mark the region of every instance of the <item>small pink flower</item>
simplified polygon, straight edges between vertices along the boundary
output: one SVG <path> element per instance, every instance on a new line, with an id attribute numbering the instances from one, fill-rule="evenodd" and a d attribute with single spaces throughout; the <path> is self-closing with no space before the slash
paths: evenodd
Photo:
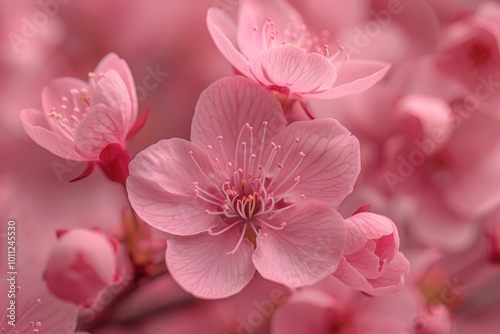
<path id="1" fill-rule="evenodd" d="M 48 290 L 45 284 L 40 280 L 40 276 L 35 264 L 31 263 L 27 263 L 16 275 L 12 276 L 3 274 L 0 283 L 0 289 L 4 294 L 0 301 L 1 312 L 0 325 L 0 333 L 5 334 L 18 334 L 25 333 L 29 334 L 58 333 L 75 333 L 75 329 L 77 324 L 77 316 L 78 310 L 77 306 L 60 300 L 52 295 Z M 7 265 L 7 261 L 4 261 L 1 267 L 3 273 L 8 272 Z M 15 295 L 11 292 L 11 288 L 15 291 Z M 10 285 L 15 283 L 15 287 Z"/>
<path id="2" fill-rule="evenodd" d="M 283 0 L 246 0 L 241 2 L 237 24 L 221 9 L 213 7 L 209 9 L 207 17 L 208 29 L 220 51 L 240 73 L 286 96 L 290 93 L 292 98 L 309 97 L 328 99 L 359 93 L 371 87 L 385 75 L 389 68 L 388 64 L 376 61 L 364 61 L 344 58 L 344 48 L 339 44 L 336 50 L 330 48 L 327 33 L 314 37 L 307 29 L 299 13 Z"/>
<path id="3" fill-rule="evenodd" d="M 76 230 L 58 232 L 58 240 L 51 252 L 44 273 L 45 280 L 50 291 L 56 296 L 63 300 L 79 305 L 90 306 L 101 291 L 118 278 L 117 263 L 117 242 L 111 239 L 99 231 L 94 230 L 74 229 Z"/>
<path id="4" fill-rule="evenodd" d="M 167 242 L 166 262 L 169 270 L 178 283 L 189 292 L 202 298 L 220 298 L 236 294 L 251 280 L 256 269 L 264 278 L 294 287 L 315 283 L 334 271 L 343 253 L 345 238 L 345 227 L 342 218 L 332 207 L 339 204 L 351 191 L 359 170 L 359 149 L 357 139 L 333 119 L 296 122 L 287 127 L 279 102 L 265 89 L 242 77 L 238 76 L 217 81 L 203 92 L 198 102 L 192 124 L 191 142 L 180 139 L 163 140 L 138 154 L 130 165 L 131 174 L 127 181 L 129 198 L 136 212 L 150 225 L 173 235 Z"/>
<path id="5" fill-rule="evenodd" d="M 368 212 L 363 212 L 346 219 L 347 232 L 347 240 L 345 254 L 341 261 L 337 270 L 334 275 L 353 289 L 363 291 L 371 295 L 388 295 L 399 291 L 403 286 L 406 276 L 409 271 L 409 263 L 402 253 L 398 251 L 399 247 L 399 238 L 396 227 L 389 218 Z"/>
<path id="6" fill-rule="evenodd" d="M 28 135 L 38 144 L 56 155 L 69 160 L 95 162 L 100 161 L 105 172 L 111 179 L 115 173 L 115 178 L 124 179 L 120 167 L 110 166 L 114 160 L 120 161 L 125 160 L 128 165 L 129 158 L 125 148 L 126 141 L 132 133 L 138 110 L 136 92 L 133 78 L 125 61 L 114 54 L 108 54 L 99 64 L 94 72 L 89 73 L 89 82 L 70 77 L 63 77 L 54 80 L 42 90 L 42 99 L 43 111 L 32 109 L 25 109 L 21 111 L 20 117 L 24 128 Z"/>
<path id="7" fill-rule="evenodd" d="M 500 101 L 500 95 L 498 90 L 500 75 L 500 5 L 490 1 L 486 1 L 478 6 L 474 14 L 452 24 L 444 32 L 436 56 L 437 67 L 458 81 L 468 89 L 482 104 L 481 109 L 494 115 L 498 118 L 498 105 Z"/>

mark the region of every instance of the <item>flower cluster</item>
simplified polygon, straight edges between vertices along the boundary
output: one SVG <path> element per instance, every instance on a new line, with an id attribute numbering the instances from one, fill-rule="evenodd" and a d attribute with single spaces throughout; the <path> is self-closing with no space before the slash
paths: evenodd
<path id="1" fill-rule="evenodd" d="M 500 307 L 500 175 L 500 5 L 491 1 L 383 0 L 332 2 L 285 0 L 221 0 L 200 5 L 149 0 L 143 3 L 64 2 L 50 0 L 1 6 L 22 17 L 20 28 L 6 18 L 0 24 L 13 51 L 0 58 L 0 68 L 7 79 L 0 78 L 0 106 L 17 111 L 0 119 L 0 151 L 9 156 L 0 176 L 0 214 L 8 224 L 1 234 L 8 262 L 2 262 L 3 316 L 0 320 L 0 333 L 76 333 L 80 334 L 173 333 L 347 334 L 362 333 L 497 333 L 500 321 L 493 311 Z M 4 86 L 2 82 L 23 83 L 23 90 Z"/>

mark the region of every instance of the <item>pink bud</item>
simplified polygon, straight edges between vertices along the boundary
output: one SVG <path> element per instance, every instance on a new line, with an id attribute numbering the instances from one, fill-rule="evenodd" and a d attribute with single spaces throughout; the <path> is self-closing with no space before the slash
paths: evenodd
<path id="1" fill-rule="evenodd" d="M 368 212 L 360 212 L 345 220 L 348 232 L 345 252 L 337 270 L 334 275 L 343 282 L 356 290 L 362 291 L 370 295 L 388 295 L 398 292 L 402 288 L 409 269 L 409 262 L 399 250 L 399 238 L 397 229 L 394 223 L 387 217 Z"/>
<path id="2" fill-rule="evenodd" d="M 115 249 L 112 242 L 106 235 L 99 231 L 79 229 L 74 229 L 60 235 L 51 252 L 45 270 L 44 277 L 50 291 L 56 296 L 62 299 L 79 305 L 90 306 L 102 290 L 111 283 L 116 276 L 117 269 L 117 258 Z"/>

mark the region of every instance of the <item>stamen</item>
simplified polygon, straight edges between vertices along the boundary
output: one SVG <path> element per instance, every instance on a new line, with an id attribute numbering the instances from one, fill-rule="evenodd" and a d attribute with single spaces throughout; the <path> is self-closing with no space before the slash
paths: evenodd
<path id="1" fill-rule="evenodd" d="M 263 121 L 262 124 L 262 125 L 264 128 L 261 140 L 261 144 L 259 152 L 259 156 L 257 161 L 258 161 L 260 164 L 262 160 L 262 156 L 264 149 L 264 147 L 266 136 L 267 127 L 268 123 L 267 121 Z"/>
<path id="2" fill-rule="evenodd" d="M 277 215 L 295 206 L 300 202 L 296 202 L 279 209 L 274 209 L 268 217 L 270 219 L 274 218 Z"/>
<path id="3" fill-rule="evenodd" d="M 244 171 L 248 172 L 247 165 L 247 146 L 246 142 L 242 142 L 241 145 L 243 148 L 243 168 L 242 172 Z"/>
<path id="4" fill-rule="evenodd" d="M 269 169 L 277 153 L 281 147 L 280 145 L 276 145 L 273 141 L 271 144 L 271 148 L 272 150 L 267 162 L 266 161 L 266 165 L 261 169 L 261 173 L 262 172 L 260 177 L 262 184 L 264 180 L 269 171 Z"/>
<path id="5" fill-rule="evenodd" d="M 274 230 L 282 230 L 286 227 L 287 223 L 286 222 L 282 222 L 279 227 L 277 227 L 268 223 L 261 219 L 257 218 L 257 221 L 262 224 Z"/>
<path id="6" fill-rule="evenodd" d="M 205 201 L 205 202 L 219 206 L 223 204 L 225 202 L 216 202 L 208 198 L 203 196 L 201 193 L 208 195 L 212 195 L 211 194 L 203 190 L 195 189 L 195 193 L 197 197 Z"/>
<path id="7" fill-rule="evenodd" d="M 299 152 L 300 158 L 300 159 L 296 165 L 293 170 L 288 173 L 287 177 L 282 180 L 274 189 L 278 189 L 286 183 L 284 182 L 287 182 L 297 170 L 301 164 L 305 156 L 306 155 L 302 152 Z M 297 176 L 294 180 L 296 181 L 295 185 L 286 192 L 285 193 L 289 192 L 289 191 L 295 187 L 298 182 L 300 178 L 300 176 Z M 271 186 L 270 184 L 269 187 Z"/>
<path id="8" fill-rule="evenodd" d="M 243 145 L 243 142 L 241 140 L 243 132 L 249 124 L 247 122 L 241 129 L 238 136 L 236 143 L 242 143 L 242 146 L 244 146 L 247 144 Z M 238 161 L 238 145 L 235 145 L 234 158 L 235 156 L 236 164 Z M 244 165 L 243 167 L 245 167 Z"/>
<path id="9" fill-rule="evenodd" d="M 214 231 L 211 229 L 208 230 L 207 233 L 212 236 L 216 236 L 220 235 L 224 233 L 243 222 L 244 221 L 240 220 L 236 222 L 231 224 L 223 229 L 216 232 L 212 232 Z"/>
<path id="10" fill-rule="evenodd" d="M 233 255 L 237 250 L 241 244 L 246 232 L 247 227 L 248 223 L 245 223 L 239 239 L 237 244 L 235 248 L 231 251 L 225 254 L 229 255 Z"/>
<path id="11" fill-rule="evenodd" d="M 208 176 L 198 163 L 194 156 L 193 150 L 192 152 L 191 150 L 187 152 L 191 157 L 193 161 L 197 167 L 198 169 L 205 178 L 208 181 L 217 188 L 217 185 L 214 184 L 214 180 L 213 180 L 209 177 Z"/>
<path id="12" fill-rule="evenodd" d="M 81 97 L 80 95 L 80 99 L 83 101 L 90 107 L 90 101 L 86 95 L 82 95 Z"/>
<path id="13" fill-rule="evenodd" d="M 329 47 L 328 45 L 324 45 L 323 48 L 325 57 L 328 58 L 329 58 L 329 53 L 330 55 L 329 51 Z"/>

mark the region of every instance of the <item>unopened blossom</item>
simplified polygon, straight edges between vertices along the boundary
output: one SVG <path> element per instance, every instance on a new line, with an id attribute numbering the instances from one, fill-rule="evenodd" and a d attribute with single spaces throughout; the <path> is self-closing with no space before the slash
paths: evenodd
<path id="1" fill-rule="evenodd" d="M 130 165 L 131 174 L 127 181 L 127 188 L 132 205 L 141 218 L 153 226 L 173 236 L 167 241 L 166 261 L 170 273 L 183 288 L 196 296 L 206 298 L 222 298 L 239 292 L 252 278 L 256 270 L 265 278 L 293 287 L 312 284 L 332 273 L 343 255 L 346 231 L 343 219 L 334 209 L 351 191 L 359 170 L 359 149 L 357 139 L 333 119 L 296 122 L 287 127 L 279 102 L 265 89 L 248 79 L 239 76 L 220 80 L 208 87 L 200 96 L 192 123 L 191 142 L 180 139 L 163 140 L 138 154 Z"/>
<path id="2" fill-rule="evenodd" d="M 369 212 L 360 212 L 346 219 L 347 239 L 345 254 L 341 261 L 337 270 L 334 274 L 340 280 L 354 289 L 365 292 L 371 295 L 386 295 L 396 293 L 403 287 L 406 276 L 410 268 L 409 262 L 399 250 L 399 238 L 396 226 L 389 218 Z"/>
<path id="3" fill-rule="evenodd" d="M 123 182 L 128 174 L 127 167 L 130 158 L 125 149 L 125 145 L 128 138 L 136 130 L 134 126 L 138 111 L 136 91 L 133 78 L 126 62 L 111 52 L 98 65 L 94 72 L 90 72 L 88 82 L 72 77 L 63 77 L 55 79 L 42 90 L 42 100 L 43 110 L 27 109 L 22 110 L 20 116 L 24 128 L 28 135 L 38 144 L 56 155 L 69 160 L 91 162 L 90 167 L 95 162 L 99 162 L 106 174 L 114 181 Z M 88 173 L 93 169 L 89 168 Z"/>
<path id="4" fill-rule="evenodd" d="M 287 98 L 298 99 L 302 97 L 329 99 L 358 93 L 371 87 L 383 77 L 389 69 L 389 65 L 382 62 L 350 59 L 339 41 L 330 41 L 328 31 L 316 36 L 308 30 L 299 13 L 284 0 L 244 0 L 240 5 L 236 24 L 224 10 L 214 7 L 209 9 L 207 17 L 208 29 L 215 43 L 221 52 L 237 71 Z"/>
<path id="5" fill-rule="evenodd" d="M 44 278 L 51 293 L 63 300 L 79 305 L 90 306 L 103 289 L 116 280 L 119 276 L 117 269 L 117 242 L 109 238 L 102 232 L 95 230 L 76 229 L 68 231 L 59 231 L 57 240 L 50 254 L 44 273 Z"/>

